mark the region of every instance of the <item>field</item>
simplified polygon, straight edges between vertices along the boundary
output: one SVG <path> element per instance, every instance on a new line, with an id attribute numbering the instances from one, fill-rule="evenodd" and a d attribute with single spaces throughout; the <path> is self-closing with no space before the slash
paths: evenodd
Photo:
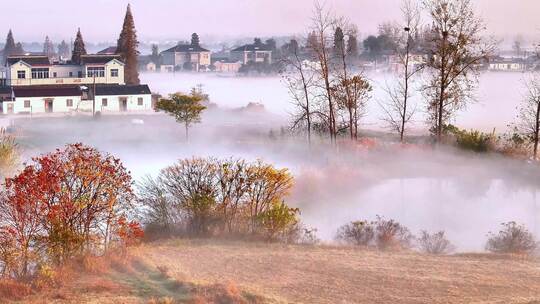
<path id="1" fill-rule="evenodd" d="M 530 258 L 480 254 L 463 254 L 447 256 L 431 256 L 410 252 L 384 252 L 343 247 L 290 245 L 201 240 L 172 240 L 156 243 L 146 244 L 132 252 L 132 258 L 123 266 L 114 266 L 100 275 L 84 275 L 68 285 L 45 296 L 31 297 L 27 302 L 38 303 L 164 303 L 150 299 L 175 300 L 170 303 L 368 303 L 540 303 L 540 261 Z"/>

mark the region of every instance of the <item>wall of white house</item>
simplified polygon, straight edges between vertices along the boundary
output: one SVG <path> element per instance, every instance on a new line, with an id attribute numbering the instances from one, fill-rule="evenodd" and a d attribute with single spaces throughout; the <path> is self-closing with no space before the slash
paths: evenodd
<path id="1" fill-rule="evenodd" d="M 3 101 L 2 112 L 5 114 L 11 114 L 8 112 L 12 111 L 12 114 L 29 114 L 46 113 L 47 106 L 45 105 L 49 102 L 52 102 L 52 108 L 50 111 L 54 113 L 67 113 L 76 110 L 81 100 L 81 96 L 71 96 L 67 97 L 19 97 L 15 98 L 15 101 Z"/>
<path id="2" fill-rule="evenodd" d="M 151 94 L 141 94 L 139 95 L 104 95 L 96 96 L 96 110 L 104 113 L 109 112 L 136 111 L 145 111 L 152 110 L 152 105 Z M 121 102 L 122 98 L 126 100 L 125 109 L 121 106 Z"/>

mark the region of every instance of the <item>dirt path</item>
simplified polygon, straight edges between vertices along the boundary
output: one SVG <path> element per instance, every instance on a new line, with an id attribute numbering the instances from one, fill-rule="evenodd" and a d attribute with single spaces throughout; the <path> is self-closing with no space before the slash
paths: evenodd
<path id="1" fill-rule="evenodd" d="M 310 247 L 206 241 L 185 241 L 176 240 L 158 244 L 145 245 L 134 254 L 151 267 L 166 266 L 174 277 L 207 284 L 233 282 L 241 288 L 254 293 L 286 302 L 317 303 L 529 303 L 540 303 L 540 262 L 527 259 L 474 254 L 468 255 L 436 257 L 410 253 L 390 253 L 333 247 Z"/>

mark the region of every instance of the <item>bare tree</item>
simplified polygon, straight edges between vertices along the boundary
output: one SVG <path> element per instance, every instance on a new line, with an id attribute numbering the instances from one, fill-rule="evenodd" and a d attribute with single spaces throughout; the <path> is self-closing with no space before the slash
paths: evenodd
<path id="1" fill-rule="evenodd" d="M 337 83 L 332 88 L 334 97 L 340 110 L 344 110 L 347 122 L 346 128 L 349 128 L 351 141 L 358 138 L 358 127 L 360 118 L 365 114 L 366 104 L 369 99 L 372 88 L 367 79 L 362 74 L 339 79 Z"/>
<path id="2" fill-rule="evenodd" d="M 330 12 L 326 9 L 317 0 L 314 7 L 314 14 L 312 20 L 312 37 L 308 41 L 308 46 L 311 50 L 318 67 L 318 86 L 322 92 L 317 96 L 326 102 L 326 109 L 321 110 L 320 115 L 326 121 L 332 143 L 335 142 L 337 134 L 336 113 L 336 106 L 332 96 L 332 76 L 331 76 L 333 60 L 332 59 L 332 37 L 335 21 Z"/>
<path id="3" fill-rule="evenodd" d="M 516 128 L 518 132 L 522 135 L 532 144 L 533 152 L 533 158 L 538 160 L 538 147 L 540 139 L 540 75 L 536 73 L 526 80 L 525 84 L 526 90 L 525 97 L 519 108 L 518 117 L 518 122 Z"/>
<path id="4" fill-rule="evenodd" d="M 470 0 L 425 0 L 424 3 L 431 18 L 432 24 L 430 42 L 430 59 L 427 64 L 432 74 L 426 84 L 424 92 L 428 102 L 427 106 L 433 133 L 437 136 L 437 141 L 441 141 L 443 133 L 443 127 L 447 120 L 454 115 L 456 111 L 465 107 L 468 101 L 472 100 L 472 92 L 477 83 L 479 66 L 494 50 L 495 44 L 484 40 L 481 35 L 485 27 L 482 21 L 475 14 Z"/>
<path id="5" fill-rule="evenodd" d="M 406 129 L 406 125 L 411 119 L 415 112 L 415 109 L 409 105 L 409 98 L 412 96 L 410 88 L 413 81 L 413 76 L 423 69 L 424 65 L 417 63 L 411 63 L 411 49 L 415 38 L 418 37 L 418 32 L 420 21 L 420 8 L 410 0 L 403 0 L 402 11 L 404 20 L 402 25 L 394 25 L 395 30 L 403 28 L 403 33 L 397 37 L 396 46 L 396 55 L 398 62 L 400 75 L 395 86 L 386 85 L 386 91 L 388 96 L 388 100 L 381 104 L 384 112 L 383 120 L 385 121 L 389 128 L 395 131 L 399 134 L 401 143 L 403 142 Z"/>
<path id="6" fill-rule="evenodd" d="M 308 143 L 311 143 L 313 103 L 311 99 L 312 95 L 310 92 L 314 84 L 314 73 L 313 69 L 305 65 L 302 57 L 300 54 L 300 48 L 297 40 L 293 39 L 286 47 L 283 61 L 287 69 L 283 76 L 289 92 L 293 99 L 294 105 L 297 111 L 294 114 L 292 125 L 292 129 L 298 129 L 300 126 L 305 124 L 305 128 L 307 132 Z"/>

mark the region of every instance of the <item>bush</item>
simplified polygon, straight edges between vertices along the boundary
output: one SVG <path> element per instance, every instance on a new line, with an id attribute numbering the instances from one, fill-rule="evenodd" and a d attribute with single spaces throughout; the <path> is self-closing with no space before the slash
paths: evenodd
<path id="1" fill-rule="evenodd" d="M 527 254 L 531 253 L 538 247 L 538 243 L 535 241 L 534 237 L 523 225 L 519 225 L 512 221 L 501 224 L 503 228 L 496 234 L 490 232 L 488 235 L 488 240 L 486 246 L 486 250 L 497 253 L 504 253 Z"/>
<path id="2" fill-rule="evenodd" d="M 460 129 L 452 125 L 449 125 L 444 128 L 446 132 L 455 136 L 456 143 L 459 148 L 476 152 L 487 152 L 492 149 L 492 147 L 495 143 L 495 139 L 493 135 L 480 132 L 476 130 L 472 130 L 468 131 L 466 130 Z"/>
<path id="3" fill-rule="evenodd" d="M 264 238 L 270 241 L 289 239 L 288 237 L 293 231 L 298 223 L 298 218 L 299 208 L 290 208 L 283 202 L 279 203 L 275 201 L 270 208 L 258 215 L 257 220 L 259 224 L 260 232 L 263 234 Z"/>
<path id="4" fill-rule="evenodd" d="M 447 254 L 453 251 L 454 249 L 453 245 L 450 242 L 445 236 L 445 231 L 440 231 L 436 233 L 430 234 L 426 231 L 422 231 L 421 236 L 418 240 L 419 246 L 421 251 L 425 253 L 432 254 Z"/>
<path id="5" fill-rule="evenodd" d="M 18 162 L 17 146 L 13 138 L 13 137 L 6 135 L 5 129 L 0 129 L 0 185 L 3 181 L 2 179 L 10 175 L 15 169 Z"/>
<path id="6" fill-rule="evenodd" d="M 393 249 L 407 249 L 411 247 L 414 237 L 407 228 L 403 226 L 397 222 L 393 220 L 387 220 L 382 217 L 377 216 L 377 220 L 374 222 L 376 235 L 375 239 L 377 247 L 382 250 Z"/>
<path id="7" fill-rule="evenodd" d="M 336 240 L 348 244 L 360 246 L 366 246 L 370 245 L 373 241 L 375 234 L 375 230 L 372 224 L 366 221 L 354 221 L 339 228 L 336 236 Z"/>

